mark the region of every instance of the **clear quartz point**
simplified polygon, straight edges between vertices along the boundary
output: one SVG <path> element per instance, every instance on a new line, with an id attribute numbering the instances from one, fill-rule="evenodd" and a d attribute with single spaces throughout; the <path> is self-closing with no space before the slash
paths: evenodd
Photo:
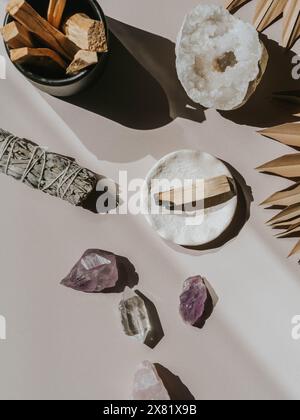
<path id="1" fill-rule="evenodd" d="M 123 294 L 123 298 L 119 304 L 119 308 L 121 316 L 121 320 L 125 334 L 129 336 L 133 337 L 140 341 L 144 343 L 150 330 L 151 330 L 151 326 L 147 309 L 143 299 L 130 289 L 128 287 Z"/>

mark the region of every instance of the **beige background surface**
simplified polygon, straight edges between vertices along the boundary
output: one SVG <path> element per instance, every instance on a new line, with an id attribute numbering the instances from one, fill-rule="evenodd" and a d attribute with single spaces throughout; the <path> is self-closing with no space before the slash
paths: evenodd
<path id="1" fill-rule="evenodd" d="M 258 206 L 265 197 L 288 184 L 283 180 L 258 174 L 253 168 L 291 150 L 256 134 L 256 128 L 283 122 L 293 110 L 269 101 L 271 90 L 284 90 L 295 85 L 290 76 L 292 54 L 286 54 L 274 41 L 268 41 L 268 47 L 272 54 L 267 79 L 248 107 L 231 115 L 221 115 L 215 111 L 205 111 L 205 122 L 197 122 L 204 116 L 202 112 L 185 111 L 184 96 L 176 83 L 170 59 L 176 35 L 186 12 L 200 0 L 102 0 L 104 12 L 115 19 L 151 33 L 145 34 L 111 21 L 112 27 L 127 48 L 117 51 L 102 84 L 93 88 L 93 111 L 42 94 L 34 88 L 8 63 L 8 79 L 0 82 L 1 107 L 0 126 L 22 136 L 31 138 L 55 151 L 75 156 L 83 165 L 117 180 L 119 168 L 128 170 L 129 178 L 144 177 L 156 160 L 168 152 L 181 148 L 195 148 L 209 152 L 227 161 L 242 174 L 254 195 L 250 219 L 237 237 L 218 249 L 200 252 L 188 251 L 165 243 L 155 234 L 141 216 L 97 216 L 29 189 L 4 176 L 0 177 L 1 203 L 0 231 L 1 235 L 0 258 L 1 269 L 0 290 L 0 313 L 7 318 L 7 342 L 0 342 L 0 398 L 43 399 L 126 399 L 130 396 L 133 374 L 140 361 L 147 359 L 160 363 L 179 376 L 197 399 L 280 399 L 300 397 L 300 343 L 291 339 L 291 318 L 300 312 L 300 287 L 297 261 L 287 261 L 286 255 L 294 244 L 294 240 L 276 241 L 264 223 L 271 215 Z M 156 304 L 165 333 L 164 338 L 153 351 L 122 334 L 117 307 L 121 296 L 116 294 L 84 295 L 62 287 L 59 283 L 82 253 L 89 247 L 106 249 L 129 258 L 140 277 L 139 288 Z M 178 298 L 184 279 L 193 274 L 205 274 L 220 298 L 212 316 L 202 331 L 185 326 L 178 315 Z M 179 118 L 167 121 L 168 101 L 160 85 L 165 89 L 174 116 L 188 112 L 190 119 Z M 238 12 L 241 17 L 250 20 L 253 11 L 254 1 Z M 268 37 L 279 40 L 281 22 L 267 30 Z M 0 20 L 3 20 L 5 1 L 1 0 Z M 151 71 L 154 77 L 144 71 L 144 67 Z M 1 42 L 0 55 L 5 53 Z M 299 42 L 293 50 L 299 52 Z M 135 62 L 128 51 L 141 63 Z"/>

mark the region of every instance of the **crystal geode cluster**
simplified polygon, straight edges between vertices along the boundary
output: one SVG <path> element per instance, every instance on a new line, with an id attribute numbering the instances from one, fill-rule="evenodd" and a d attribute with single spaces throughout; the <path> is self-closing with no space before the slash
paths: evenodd
<path id="1" fill-rule="evenodd" d="M 231 110 L 242 106 L 254 92 L 266 69 L 268 60 L 268 54 L 265 47 L 261 42 L 257 31 L 253 26 L 231 15 L 224 7 L 211 4 L 199 4 L 186 17 L 182 28 L 179 34 L 176 47 L 176 64 L 178 76 L 189 97 L 195 102 L 200 104 L 207 108 L 215 108 L 221 110 Z"/>

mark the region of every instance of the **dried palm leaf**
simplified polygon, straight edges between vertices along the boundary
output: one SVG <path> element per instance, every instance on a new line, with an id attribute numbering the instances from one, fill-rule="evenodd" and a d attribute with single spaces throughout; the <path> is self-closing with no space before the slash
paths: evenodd
<path id="1" fill-rule="evenodd" d="M 282 191 L 276 193 L 272 195 L 260 204 L 268 207 L 277 206 L 284 207 L 291 206 L 295 204 L 300 203 L 300 183 L 296 183 L 291 187 Z"/>
<path id="2" fill-rule="evenodd" d="M 293 224 L 292 218 L 293 219 L 300 217 L 300 203 L 297 204 L 292 206 L 291 206 L 286 209 L 282 211 L 267 222 L 267 223 L 271 225 L 278 224 L 282 222 L 291 221 L 291 224 Z"/>
<path id="3" fill-rule="evenodd" d="M 258 171 L 267 173 L 277 175 L 288 178 L 300 178 L 300 153 L 294 153 L 296 154 L 285 155 L 279 158 L 269 162 L 257 168 Z"/>
<path id="4" fill-rule="evenodd" d="M 300 233 L 300 223 L 299 223 L 292 225 L 288 230 L 283 233 L 276 235 L 277 238 L 285 238 L 295 234 Z"/>
<path id="5" fill-rule="evenodd" d="M 288 257 L 290 257 L 299 253 L 300 253 L 300 241 L 298 241 L 298 242 L 294 248 L 292 250 Z"/>
<path id="6" fill-rule="evenodd" d="M 288 220 L 286 221 L 273 224 L 272 223 L 272 228 L 275 229 L 290 229 L 293 225 L 298 224 L 300 224 L 300 216 L 292 220 Z"/>
<path id="7" fill-rule="evenodd" d="M 294 147 L 300 147 L 300 123 L 288 123 L 290 124 L 285 124 L 266 129 L 259 131 L 260 134 L 278 141 L 286 145 Z"/>
<path id="8" fill-rule="evenodd" d="M 229 11 L 233 11 L 235 10 L 250 0 L 225 0 L 225 6 Z"/>
<path id="9" fill-rule="evenodd" d="M 289 0 L 258 0 L 255 13 L 254 20 L 254 24 L 258 31 L 262 31 L 265 29 L 281 16 Z"/>
<path id="10" fill-rule="evenodd" d="M 283 28 L 283 36 L 282 41 L 284 47 L 291 48 L 300 35 L 300 0 L 293 0 L 288 2 L 283 13 L 284 17 Z"/>

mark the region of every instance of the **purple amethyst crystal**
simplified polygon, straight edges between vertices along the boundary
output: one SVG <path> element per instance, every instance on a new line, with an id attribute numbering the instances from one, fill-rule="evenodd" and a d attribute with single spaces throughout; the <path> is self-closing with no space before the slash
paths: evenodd
<path id="1" fill-rule="evenodd" d="M 204 313 L 207 300 L 209 296 L 209 293 L 205 284 L 204 280 L 201 276 L 189 277 L 184 283 L 183 291 L 180 297 L 180 313 L 182 317 L 185 322 L 191 325 L 195 325 L 199 321 L 200 321 Z"/>
<path id="2" fill-rule="evenodd" d="M 86 251 L 82 257 L 72 269 L 69 275 L 61 282 L 64 286 L 72 288 L 78 291 L 89 293 L 96 293 L 115 286 L 118 280 L 118 270 L 116 256 L 112 253 L 105 251 L 92 249 Z"/>

